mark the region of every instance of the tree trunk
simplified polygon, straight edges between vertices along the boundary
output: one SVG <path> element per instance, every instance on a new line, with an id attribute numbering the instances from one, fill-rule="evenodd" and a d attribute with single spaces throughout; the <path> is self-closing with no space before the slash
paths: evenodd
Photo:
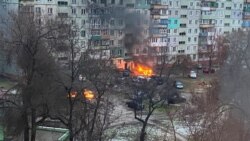
<path id="1" fill-rule="evenodd" d="M 143 126 L 141 130 L 140 137 L 140 141 L 145 141 L 146 132 L 146 128 L 147 124 L 145 121 L 143 124 Z"/>
<path id="2" fill-rule="evenodd" d="M 33 109 L 32 109 L 31 113 L 32 111 L 31 116 L 31 141 L 35 141 L 36 139 L 36 111 L 37 110 Z"/>
<path id="3" fill-rule="evenodd" d="M 23 115 L 25 116 L 24 119 L 25 117 L 24 122 L 25 122 L 24 127 L 24 135 L 23 138 L 24 136 L 24 141 L 29 141 L 29 123 L 28 125 L 29 121 L 28 123 L 28 118 L 27 114 Z"/>

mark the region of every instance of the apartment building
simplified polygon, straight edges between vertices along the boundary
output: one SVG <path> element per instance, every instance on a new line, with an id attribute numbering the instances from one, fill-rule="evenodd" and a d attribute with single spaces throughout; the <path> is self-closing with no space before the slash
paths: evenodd
<path id="1" fill-rule="evenodd" d="M 198 53 L 199 57 L 199 62 L 207 64 L 207 63 L 211 63 L 211 61 L 216 61 L 216 55 L 218 51 L 218 46 L 216 46 L 216 39 L 220 36 L 222 36 L 230 33 L 235 30 L 237 30 L 242 27 L 242 19 L 243 3 L 244 5 L 243 0 L 203 0 L 201 3 L 201 17 L 200 28 L 199 45 L 199 49 Z"/>
<path id="2" fill-rule="evenodd" d="M 243 15 L 243 21 L 242 26 L 245 30 L 249 29 L 250 25 L 250 0 L 244 0 Z"/>
<path id="3" fill-rule="evenodd" d="M 178 2 L 175 2 L 176 5 L 175 6 L 180 9 L 178 13 L 175 9 L 175 13 L 179 18 L 179 29 L 177 29 L 177 34 L 178 38 L 177 44 L 178 42 L 178 46 L 176 49 L 177 55 L 185 55 L 189 57 L 192 61 L 197 61 L 198 44 L 199 30 L 200 9 L 200 1 L 198 0 L 180 0 L 178 4 Z"/>
<path id="4" fill-rule="evenodd" d="M 6 37 L 7 34 L 5 28 L 6 30 L 6 25 L 11 25 L 9 24 L 5 24 L 3 23 L 7 23 L 11 20 L 7 20 L 9 17 L 9 13 L 16 12 L 17 12 L 19 4 L 19 1 L 17 0 L 0 0 L 0 34 L 0 38 L 2 38 Z M 6 48 L 5 44 L 1 44 L 0 57 L 0 73 L 3 75 L 14 75 L 19 73 L 19 71 L 16 67 L 15 61 L 10 64 L 7 63 L 7 58 L 5 53 L 6 53 L 4 49 Z M 6 32 L 2 34 L 1 32 Z M 2 21 L 3 20 L 5 21 Z"/>
<path id="5" fill-rule="evenodd" d="M 168 5 L 167 0 L 154 0 L 156 1 L 152 1 L 150 7 L 150 19 L 151 23 L 149 28 L 148 51 L 148 61 L 147 59 L 148 64 L 152 66 L 155 65 L 159 65 L 167 62 L 168 60 L 167 56 L 168 44 L 167 46 L 168 38 L 167 30 L 168 28 Z"/>

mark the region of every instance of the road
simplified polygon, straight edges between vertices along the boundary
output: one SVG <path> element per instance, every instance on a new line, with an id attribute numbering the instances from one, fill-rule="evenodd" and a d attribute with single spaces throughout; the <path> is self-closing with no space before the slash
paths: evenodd
<path id="1" fill-rule="evenodd" d="M 121 126 L 128 125 L 134 125 L 139 123 L 139 121 L 134 118 L 134 114 L 133 110 L 127 107 L 125 103 L 126 99 L 125 101 L 122 97 L 113 96 L 112 99 L 112 100 L 115 105 L 115 107 L 112 116 L 114 120 L 114 122 L 112 122 L 111 127 Z M 162 131 L 169 132 L 169 128 L 167 126 L 168 121 L 167 116 L 163 113 L 160 114 L 159 111 L 157 114 L 153 114 L 150 118 L 148 124 L 162 130 Z M 187 141 L 187 140 L 184 135 L 182 135 L 179 133 L 177 133 L 176 136 L 178 140 L 183 141 Z"/>

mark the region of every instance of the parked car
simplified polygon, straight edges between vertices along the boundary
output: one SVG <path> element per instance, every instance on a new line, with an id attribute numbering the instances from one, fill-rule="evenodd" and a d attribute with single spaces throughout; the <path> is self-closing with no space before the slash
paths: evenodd
<path id="1" fill-rule="evenodd" d="M 197 78 L 197 73 L 195 71 L 191 70 L 189 74 L 190 79 L 191 78 L 195 78 L 193 79 Z"/>
<path id="2" fill-rule="evenodd" d="M 167 97 L 169 98 L 167 98 L 168 104 L 175 104 L 182 103 L 186 102 L 186 99 L 182 97 L 177 93 L 175 93 L 173 94 Z"/>
<path id="3" fill-rule="evenodd" d="M 158 76 L 153 75 L 152 77 L 151 75 L 151 80 L 153 80 L 157 82 L 157 85 L 162 85 L 164 82 L 162 78 Z"/>
<path id="4" fill-rule="evenodd" d="M 183 83 L 180 81 L 174 81 L 174 87 L 178 89 L 183 89 L 184 87 Z"/>
<path id="5" fill-rule="evenodd" d="M 201 70 L 202 69 L 202 65 L 201 64 L 197 64 L 196 68 L 197 66 L 197 69 Z"/>
<path id="6" fill-rule="evenodd" d="M 126 102 L 127 106 L 130 108 L 137 110 L 143 110 L 144 109 L 144 105 L 139 102 L 135 100 L 131 100 L 131 101 Z"/>
<path id="7" fill-rule="evenodd" d="M 215 69 L 211 68 L 210 70 L 209 67 L 205 67 L 204 69 L 203 67 L 203 73 L 215 73 Z"/>
<path id="8" fill-rule="evenodd" d="M 126 69 L 126 70 L 123 71 L 123 77 L 129 77 L 130 75 L 130 71 Z"/>

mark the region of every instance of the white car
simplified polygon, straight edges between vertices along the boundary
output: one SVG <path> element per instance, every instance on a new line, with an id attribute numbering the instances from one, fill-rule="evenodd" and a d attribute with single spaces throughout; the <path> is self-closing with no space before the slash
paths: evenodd
<path id="1" fill-rule="evenodd" d="M 189 77 L 191 78 L 195 78 L 193 79 L 197 78 L 197 73 L 196 72 L 192 70 L 191 72 L 190 70 Z"/>

